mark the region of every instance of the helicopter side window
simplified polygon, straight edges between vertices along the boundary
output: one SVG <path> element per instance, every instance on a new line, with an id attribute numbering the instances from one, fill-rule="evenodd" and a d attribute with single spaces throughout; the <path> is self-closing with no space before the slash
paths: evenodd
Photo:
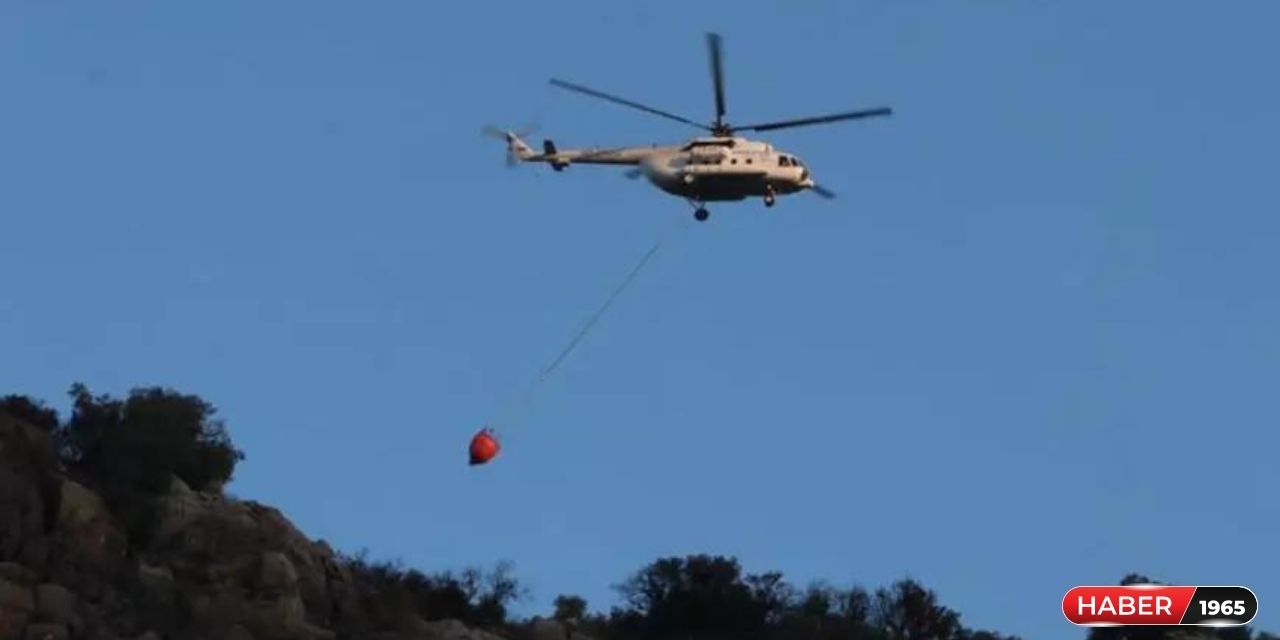
<path id="1" fill-rule="evenodd" d="M 778 165 L 784 167 L 792 166 L 791 164 L 786 156 L 778 156 Z"/>

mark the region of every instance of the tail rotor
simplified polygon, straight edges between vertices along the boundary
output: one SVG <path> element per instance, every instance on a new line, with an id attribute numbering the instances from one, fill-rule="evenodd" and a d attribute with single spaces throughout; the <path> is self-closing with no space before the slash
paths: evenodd
<path id="1" fill-rule="evenodd" d="M 521 155 L 528 148 L 522 139 L 531 135 L 539 130 L 539 126 L 535 123 L 528 123 L 516 130 L 505 130 L 494 125 L 485 125 L 481 130 L 482 135 L 504 141 L 508 144 L 505 160 L 506 166 L 510 168 L 515 166 L 521 161 Z"/>

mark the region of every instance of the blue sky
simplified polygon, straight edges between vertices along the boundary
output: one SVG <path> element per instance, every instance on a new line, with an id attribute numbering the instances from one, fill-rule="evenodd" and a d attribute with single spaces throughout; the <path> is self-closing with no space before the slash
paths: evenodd
<path id="1" fill-rule="evenodd" d="M 65 389 L 79 379 L 102 393 L 161 383 L 216 403 L 246 455 L 232 492 L 278 506 L 313 536 L 433 570 L 512 559 L 535 595 L 523 608 L 544 611 L 557 592 L 581 593 L 600 609 L 615 602 L 610 586 L 660 554 L 735 554 L 751 569 L 874 587 L 908 574 L 925 581 L 971 625 L 1034 637 L 1078 637 L 1057 608 L 1069 586 L 1113 582 L 1131 570 L 1182 583 L 1247 584 L 1261 597 L 1261 627 L 1280 628 L 1268 598 L 1280 593 L 1273 557 L 1280 531 L 1276 502 L 1280 361 L 1276 191 L 1278 6 L 1270 2 L 888 3 L 552 3 L 462 4 L 237 1 L 213 4 L 12 2 L 0 5 L 0 248 L 0 391 L 32 393 L 65 408 Z M 687 204 L 604 167 L 504 169 L 501 144 L 478 135 L 481 125 L 537 123 L 562 146 L 671 142 L 695 130 L 548 87 L 547 77 L 560 76 L 701 119 L 712 113 L 703 32 L 724 33 L 729 121 L 747 122 L 890 104 L 893 118 L 776 132 L 767 139 L 801 156 L 840 200 L 795 195 L 768 211 L 758 202 L 717 205 L 707 225 L 690 224 Z M 659 235 L 675 229 L 652 263 L 525 410 L 503 425 L 504 455 L 480 470 L 465 465 L 466 440 L 545 365 Z"/>

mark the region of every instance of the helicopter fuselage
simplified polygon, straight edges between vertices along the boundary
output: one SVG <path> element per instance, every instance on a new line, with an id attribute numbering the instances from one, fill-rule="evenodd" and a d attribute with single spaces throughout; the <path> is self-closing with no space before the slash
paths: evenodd
<path id="1" fill-rule="evenodd" d="M 775 196 L 792 194 L 814 186 L 808 169 L 795 155 L 776 149 L 768 143 L 739 137 L 714 137 L 696 138 L 682 145 L 596 149 L 557 149 L 551 141 L 544 142 L 544 153 L 536 153 L 513 134 L 508 134 L 512 154 L 525 162 L 546 162 L 558 171 L 574 164 L 635 165 L 639 173 L 664 192 L 683 197 L 694 202 L 737 201 L 752 197 L 761 197 L 772 206 Z"/>
<path id="2" fill-rule="evenodd" d="M 796 193 L 812 185 L 807 168 L 793 155 L 775 149 L 767 143 L 740 138 L 697 139 L 671 153 L 651 156 L 639 164 L 647 178 L 663 191 L 701 202 L 742 200 L 748 197 L 767 197 Z"/>

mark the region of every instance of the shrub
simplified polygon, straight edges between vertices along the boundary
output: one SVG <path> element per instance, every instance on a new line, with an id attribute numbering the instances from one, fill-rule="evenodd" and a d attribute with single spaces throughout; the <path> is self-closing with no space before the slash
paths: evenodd
<path id="1" fill-rule="evenodd" d="M 415 569 L 405 569 L 399 562 L 369 561 L 363 552 L 344 560 L 354 579 L 361 602 L 373 629 L 385 629 L 403 626 L 409 619 L 416 616 L 424 620 L 456 619 L 472 625 L 495 627 L 507 623 L 507 605 L 524 596 L 525 590 L 514 577 L 511 562 L 500 562 L 489 573 L 471 567 L 456 574 L 448 571 L 427 575 Z"/>
<path id="2" fill-rule="evenodd" d="M 585 618 L 587 610 L 587 603 L 585 599 L 581 597 L 572 595 L 560 595 L 555 598 L 554 603 L 555 610 L 553 616 L 555 620 L 562 622 L 570 622 L 579 621 Z"/>
<path id="3" fill-rule="evenodd" d="M 236 464 L 245 456 L 233 446 L 222 422 L 214 418 L 216 411 L 213 406 L 198 397 L 160 388 L 134 389 L 124 401 L 105 396 L 93 396 L 85 386 L 79 384 L 72 386 L 73 414 L 59 432 L 60 450 L 66 464 L 109 490 L 158 494 L 167 491 L 174 475 L 196 491 L 218 489 L 232 478 Z"/>
<path id="4" fill-rule="evenodd" d="M 56 411 L 45 406 L 42 402 L 34 401 L 27 396 L 17 395 L 8 395 L 0 398 L 0 413 L 5 413 L 13 418 L 39 428 L 47 432 L 53 432 L 58 428 L 59 418 Z"/>

